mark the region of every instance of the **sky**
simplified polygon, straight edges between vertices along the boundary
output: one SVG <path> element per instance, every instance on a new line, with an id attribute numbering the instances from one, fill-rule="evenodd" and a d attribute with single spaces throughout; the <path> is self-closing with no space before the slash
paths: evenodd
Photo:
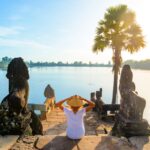
<path id="1" fill-rule="evenodd" d="M 103 18 L 107 8 L 120 4 L 127 4 L 129 8 L 135 11 L 137 23 L 142 27 L 145 38 L 146 43 L 146 47 L 138 52 L 139 53 L 130 54 L 126 52 L 122 53 L 123 60 L 131 59 L 135 60 L 150 59 L 150 31 L 149 10 L 149 0 L 0 0 L 0 58 L 7 56 L 12 58 L 17 57 L 21 57 L 28 61 L 47 61 L 51 62 L 53 61 L 57 62 L 59 61 L 68 62 L 72 62 L 76 61 L 106 63 L 111 60 L 112 56 L 112 49 L 106 49 L 105 52 L 96 54 L 92 52 L 92 46 L 94 42 L 94 37 L 96 32 L 96 28 L 99 21 Z"/>

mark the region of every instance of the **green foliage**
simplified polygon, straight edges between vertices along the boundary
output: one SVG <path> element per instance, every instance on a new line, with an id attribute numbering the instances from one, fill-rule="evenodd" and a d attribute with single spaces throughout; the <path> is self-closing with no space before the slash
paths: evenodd
<path id="1" fill-rule="evenodd" d="M 107 64 L 103 64 L 88 62 L 90 63 L 85 63 L 81 61 L 76 61 L 72 63 L 68 63 L 68 62 L 65 63 L 60 61 L 56 62 L 35 62 L 31 61 L 29 62 L 25 62 L 28 67 L 53 67 L 58 66 L 63 67 L 63 66 L 67 67 L 71 66 L 69 67 L 112 67 L 111 63 L 110 62 Z M 8 58 L 7 56 L 2 58 L 2 61 L 0 63 L 0 68 L 5 69 L 7 69 L 8 64 L 9 64 L 12 59 L 12 58 L 7 59 L 3 59 L 4 58 Z"/>
<path id="2" fill-rule="evenodd" d="M 4 57 L 2 57 L 2 61 L 0 63 L 0 68 L 4 68 L 3 69 L 7 68 L 8 65 L 12 59 L 6 56 Z"/>
<path id="3" fill-rule="evenodd" d="M 145 60 L 137 61 L 132 60 L 128 60 L 123 63 L 124 66 L 124 64 L 128 64 L 132 67 L 131 68 L 137 69 L 141 69 L 150 70 L 150 59 Z"/>

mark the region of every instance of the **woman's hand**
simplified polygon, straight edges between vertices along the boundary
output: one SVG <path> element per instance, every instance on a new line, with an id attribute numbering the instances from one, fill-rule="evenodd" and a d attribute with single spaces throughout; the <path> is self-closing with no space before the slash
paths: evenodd
<path id="1" fill-rule="evenodd" d="M 64 108 L 63 104 L 66 100 L 67 102 L 67 99 L 63 99 L 65 100 L 62 100 L 56 103 L 55 106 L 60 108 L 62 111 Z"/>
<path id="2" fill-rule="evenodd" d="M 91 109 L 95 107 L 95 103 L 94 103 L 91 101 L 84 99 L 82 100 L 86 102 L 87 102 L 88 106 L 86 108 L 86 112 L 91 110 Z"/>

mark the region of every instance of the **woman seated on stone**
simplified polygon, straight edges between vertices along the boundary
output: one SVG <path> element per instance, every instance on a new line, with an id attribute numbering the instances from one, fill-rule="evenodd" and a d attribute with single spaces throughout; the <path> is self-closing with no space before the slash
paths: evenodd
<path id="1" fill-rule="evenodd" d="M 25 79 L 21 77 L 17 77 L 13 82 L 13 89 L 2 101 L 0 107 L 0 134 L 2 135 L 6 135 L 10 134 L 15 135 L 23 135 L 21 134 L 28 135 L 43 134 L 42 127 L 42 125 L 39 119 L 33 111 L 29 111 L 27 107 L 27 99 L 25 99 L 26 92 L 25 87 L 29 86 L 28 85 L 27 80 L 23 80 Z"/>
<path id="2" fill-rule="evenodd" d="M 80 139 L 85 135 L 84 118 L 86 112 L 92 109 L 95 105 L 93 102 L 86 100 L 83 98 L 77 95 L 76 95 L 74 96 L 73 96 L 67 99 L 61 101 L 55 104 L 60 108 L 60 109 L 64 111 L 67 118 L 67 137 L 71 139 Z M 68 102 L 66 103 L 70 106 L 68 107 L 64 107 L 63 104 L 64 102 Z M 88 105 L 85 105 L 88 107 L 83 107 L 84 102 L 87 102 Z"/>

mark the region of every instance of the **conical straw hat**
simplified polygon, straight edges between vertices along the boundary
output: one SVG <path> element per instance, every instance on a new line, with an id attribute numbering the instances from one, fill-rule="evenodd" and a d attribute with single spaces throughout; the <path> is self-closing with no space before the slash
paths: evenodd
<path id="1" fill-rule="evenodd" d="M 84 105 L 85 104 L 82 97 L 78 96 L 79 95 L 75 95 L 73 96 L 69 98 L 68 97 L 67 104 L 74 107 L 80 107 Z"/>

